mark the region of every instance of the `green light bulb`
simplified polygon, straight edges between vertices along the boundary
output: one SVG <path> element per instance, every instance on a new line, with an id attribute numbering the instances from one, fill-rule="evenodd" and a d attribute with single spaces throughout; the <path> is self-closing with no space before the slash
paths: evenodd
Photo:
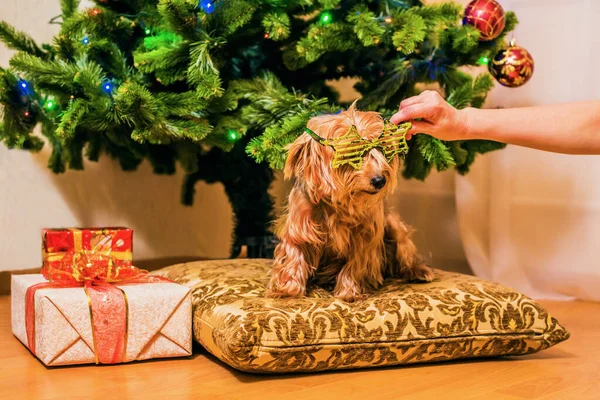
<path id="1" fill-rule="evenodd" d="M 331 22 L 332 20 L 332 16 L 330 12 L 325 11 L 325 12 L 322 13 L 320 17 L 320 21 L 324 24 L 327 24 Z"/>
<path id="2" fill-rule="evenodd" d="M 482 56 L 478 61 L 479 64 L 482 65 L 487 65 L 489 62 L 490 61 L 488 57 Z"/>
<path id="3" fill-rule="evenodd" d="M 52 110 L 50 109 L 54 108 L 54 102 L 50 100 L 50 101 L 47 102 L 46 107 L 48 110 Z"/>
<path id="4" fill-rule="evenodd" d="M 228 135 L 230 139 L 230 140 L 234 141 L 238 139 L 238 135 L 236 131 L 231 129 L 229 130 L 228 131 Z"/>
<path id="5" fill-rule="evenodd" d="M 151 30 L 148 28 L 145 29 L 145 34 L 148 35 L 151 33 Z"/>

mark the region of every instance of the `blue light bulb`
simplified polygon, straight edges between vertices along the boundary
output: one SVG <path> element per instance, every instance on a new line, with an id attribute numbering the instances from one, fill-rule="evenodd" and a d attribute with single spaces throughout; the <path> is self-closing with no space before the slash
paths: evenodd
<path id="1" fill-rule="evenodd" d="M 199 8 L 201 8 L 205 13 L 210 14 L 213 12 L 214 12 L 214 4 L 213 4 L 215 0 L 200 0 L 198 4 Z"/>
<path id="2" fill-rule="evenodd" d="M 86 36 L 82 39 L 82 43 L 86 45 L 89 44 L 89 38 Z"/>
<path id="3" fill-rule="evenodd" d="M 31 86 L 29 82 L 23 79 L 20 79 L 18 82 L 18 88 L 19 88 L 22 95 L 29 95 L 32 93 Z"/>
<path id="4" fill-rule="evenodd" d="M 104 82 L 102 85 L 102 89 L 105 93 L 110 94 L 112 93 L 114 86 L 112 83 L 108 82 Z"/>

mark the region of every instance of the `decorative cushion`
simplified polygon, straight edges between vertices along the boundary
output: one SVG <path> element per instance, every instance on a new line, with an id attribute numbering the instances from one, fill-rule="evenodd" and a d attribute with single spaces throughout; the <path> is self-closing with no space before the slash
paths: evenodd
<path id="1" fill-rule="evenodd" d="M 271 260 L 245 259 L 184 263 L 165 268 L 156 273 L 193 288 L 193 329 L 195 340 L 219 359 L 239 370 L 264 373 L 301 372 L 397 365 L 482 357 L 530 354 L 543 350 L 569 338 L 569 333 L 539 304 L 527 297 L 506 287 L 470 276 L 436 270 L 436 279 L 430 283 L 410 283 L 389 279 L 378 291 L 362 302 L 348 303 L 333 297 L 329 291 L 315 287 L 309 288 L 307 297 L 295 299 L 273 299 L 265 297 Z"/>

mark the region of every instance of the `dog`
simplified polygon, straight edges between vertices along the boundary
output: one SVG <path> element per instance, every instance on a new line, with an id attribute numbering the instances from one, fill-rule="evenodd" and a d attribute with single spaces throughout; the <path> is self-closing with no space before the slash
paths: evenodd
<path id="1" fill-rule="evenodd" d="M 411 229 L 405 225 L 397 214 L 387 210 L 386 200 L 396 187 L 399 162 L 397 154 L 390 162 L 379 148 L 369 149 L 363 156 L 360 170 L 346 164 L 333 169 L 334 149 L 320 143 L 307 133 L 303 133 L 288 148 L 288 155 L 284 169 L 284 179 L 296 179 L 289 196 L 286 210 L 277 222 L 275 232 L 280 240 L 275 250 L 268 291 L 269 297 L 305 297 L 308 282 L 313 282 L 318 285 L 332 288 L 334 297 L 350 302 L 364 299 L 370 290 L 376 290 L 387 277 L 401 278 L 410 281 L 430 282 L 434 277 L 433 270 L 423 262 L 411 237 Z M 323 115 L 311 118 L 307 125 L 309 132 L 324 139 L 338 138 L 346 135 L 353 125 L 361 138 L 370 140 L 381 136 L 385 123 L 379 113 L 358 111 L 354 103 L 349 109 L 338 114 Z"/>

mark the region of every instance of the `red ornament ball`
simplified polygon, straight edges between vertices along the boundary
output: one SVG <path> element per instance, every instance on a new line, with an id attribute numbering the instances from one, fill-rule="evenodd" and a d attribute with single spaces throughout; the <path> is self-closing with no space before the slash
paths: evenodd
<path id="1" fill-rule="evenodd" d="M 491 61 L 488 66 L 490 72 L 498 82 L 504 86 L 513 88 L 524 85 L 532 76 L 534 69 L 534 61 L 530 53 L 522 47 L 516 46 L 512 41 L 508 47 L 499 51 Z"/>
<path id="2" fill-rule="evenodd" d="M 463 19 L 463 24 L 473 26 L 481 32 L 480 41 L 490 41 L 498 37 L 504 29 L 506 21 L 505 12 L 501 5 L 496 0 L 473 0 L 466 7 Z"/>

